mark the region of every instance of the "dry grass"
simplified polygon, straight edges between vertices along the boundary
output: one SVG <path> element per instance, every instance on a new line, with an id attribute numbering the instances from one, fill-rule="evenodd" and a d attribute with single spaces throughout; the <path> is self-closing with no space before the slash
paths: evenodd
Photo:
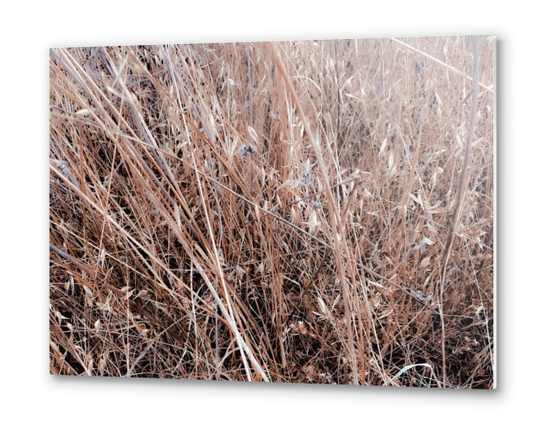
<path id="1" fill-rule="evenodd" d="M 479 38 L 479 55 L 474 54 L 477 37 L 438 37 L 394 40 L 386 39 L 52 49 L 50 57 L 50 302 L 50 368 L 52 374 L 431 387 L 490 388 L 494 386 L 493 250 L 494 38 Z"/>

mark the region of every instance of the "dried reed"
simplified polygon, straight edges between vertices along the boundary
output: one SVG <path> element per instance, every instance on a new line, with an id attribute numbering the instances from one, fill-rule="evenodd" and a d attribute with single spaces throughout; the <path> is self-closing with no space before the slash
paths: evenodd
<path id="1" fill-rule="evenodd" d="M 494 388 L 493 297 L 493 75 L 494 37 L 437 37 L 427 38 L 81 48 L 52 48 L 50 58 L 50 301 L 50 368 L 52 374 L 434 387 Z"/>

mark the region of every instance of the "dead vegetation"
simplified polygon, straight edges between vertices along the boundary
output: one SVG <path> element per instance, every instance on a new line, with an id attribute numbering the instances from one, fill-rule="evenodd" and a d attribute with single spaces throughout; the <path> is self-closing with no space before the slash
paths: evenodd
<path id="1" fill-rule="evenodd" d="M 494 388 L 493 250 L 494 44 L 493 37 L 440 37 L 428 38 L 82 48 L 52 48 L 50 56 L 50 366 L 52 374 L 431 387 Z"/>

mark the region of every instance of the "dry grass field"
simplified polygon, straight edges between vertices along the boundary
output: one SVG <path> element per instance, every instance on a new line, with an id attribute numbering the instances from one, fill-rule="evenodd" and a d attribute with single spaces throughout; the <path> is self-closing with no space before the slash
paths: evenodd
<path id="1" fill-rule="evenodd" d="M 372 385 L 383 386 L 492 389 L 495 385 L 494 304 L 494 37 L 451 37 L 81 48 L 55 48 L 50 51 L 50 373 L 66 375 Z"/>

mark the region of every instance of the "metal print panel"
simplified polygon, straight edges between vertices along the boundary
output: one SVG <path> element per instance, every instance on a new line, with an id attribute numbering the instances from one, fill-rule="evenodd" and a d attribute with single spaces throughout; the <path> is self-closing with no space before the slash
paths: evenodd
<path id="1" fill-rule="evenodd" d="M 53 48 L 50 58 L 50 373 L 63 375 L 444 388 L 491 389 L 495 387 L 494 304 L 494 66 L 495 40 L 493 36 L 453 36 L 445 37 L 74 48 Z"/>

